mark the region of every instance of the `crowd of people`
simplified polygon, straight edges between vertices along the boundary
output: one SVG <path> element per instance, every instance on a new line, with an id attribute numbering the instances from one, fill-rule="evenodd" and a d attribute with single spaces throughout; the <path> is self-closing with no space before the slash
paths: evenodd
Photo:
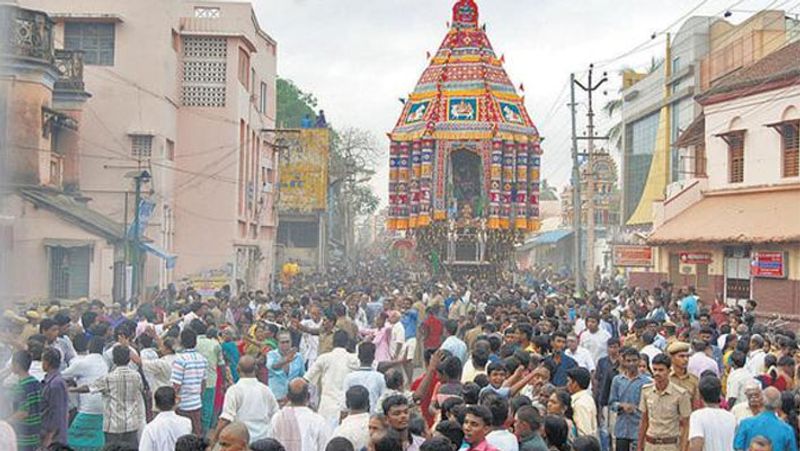
<path id="1" fill-rule="evenodd" d="M 797 337 L 790 326 L 756 321 L 756 301 L 729 307 L 717 299 L 700 299 L 692 287 L 628 287 L 622 279 L 601 280 L 587 296 L 577 296 L 569 280 L 548 269 L 463 276 L 433 275 L 378 260 L 359 265 L 353 273 L 298 274 L 278 293 L 221 290 L 207 297 L 188 287 L 130 307 L 96 300 L 4 313 L 0 352 L 3 362 L 0 443 L 7 450 L 279 451 L 458 451 L 607 451 L 797 451 L 798 419 Z"/>

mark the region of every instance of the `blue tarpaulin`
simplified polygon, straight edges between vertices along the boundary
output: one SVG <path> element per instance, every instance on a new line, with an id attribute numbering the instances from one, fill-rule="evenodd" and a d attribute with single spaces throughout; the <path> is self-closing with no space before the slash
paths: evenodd
<path id="1" fill-rule="evenodd" d="M 177 258 L 177 256 L 171 254 L 157 246 L 151 243 L 142 242 L 141 245 L 142 249 L 165 260 L 166 262 L 166 268 L 170 269 L 174 268 Z"/>
<path id="2" fill-rule="evenodd" d="M 528 240 L 517 249 L 522 251 L 541 246 L 558 244 L 557 243 L 573 234 L 572 230 L 562 229 L 544 232 Z"/>
<path id="3" fill-rule="evenodd" d="M 536 246 L 544 245 L 555 244 L 571 235 L 573 232 L 570 230 L 555 230 L 553 231 L 545 232 L 539 235 L 534 238 L 533 243 Z"/>

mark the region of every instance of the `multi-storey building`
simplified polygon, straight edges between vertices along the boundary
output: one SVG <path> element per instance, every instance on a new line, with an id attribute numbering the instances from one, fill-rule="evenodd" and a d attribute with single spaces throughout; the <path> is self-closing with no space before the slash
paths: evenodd
<path id="1" fill-rule="evenodd" d="M 272 271 L 276 222 L 273 199 L 277 166 L 272 134 L 275 112 L 276 42 L 261 29 L 249 2 L 220 2 L 177 0 L 143 0 L 120 2 L 97 0 L 19 0 L 25 5 L 48 12 L 55 21 L 54 32 L 57 47 L 84 52 L 86 86 L 93 96 L 88 100 L 79 142 L 81 186 L 95 208 L 119 222 L 130 225 L 138 209 L 147 249 L 153 251 L 142 269 L 143 288 L 161 288 L 184 279 L 212 292 L 205 275 L 213 273 L 216 280 L 239 281 L 248 286 L 267 287 Z M 125 174 L 146 169 L 152 177 L 138 206 L 134 200 L 132 180 Z"/>
<path id="2" fill-rule="evenodd" d="M 697 171 L 683 189 L 655 205 L 654 230 L 647 242 L 656 246 L 654 271 L 645 274 L 653 282 L 668 280 L 676 284 L 697 286 L 702 298 L 718 297 L 730 303 L 741 303 L 748 299 L 757 299 L 761 311 L 798 315 L 800 309 L 800 165 L 800 42 L 784 43 L 783 47 L 710 83 L 710 88 L 697 98 L 705 113 L 680 138 L 677 146 L 687 149 L 689 154 L 704 155 L 703 171 Z"/>
<path id="3" fill-rule="evenodd" d="M 57 299 L 72 299 L 87 297 L 110 299 L 114 290 L 122 288 L 114 276 L 114 269 L 124 267 L 125 235 L 121 224 L 89 207 L 81 191 L 80 162 L 82 130 L 90 120 L 85 113 L 85 102 L 91 97 L 84 87 L 82 53 L 54 48 L 54 22 L 43 12 L 3 4 L 0 8 L 0 86 L 3 107 L 0 111 L 0 300 L 30 304 Z"/>

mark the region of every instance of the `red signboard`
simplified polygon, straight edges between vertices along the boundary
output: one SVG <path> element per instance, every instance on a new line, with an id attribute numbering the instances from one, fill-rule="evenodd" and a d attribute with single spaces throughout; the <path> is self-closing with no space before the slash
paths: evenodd
<path id="1" fill-rule="evenodd" d="M 751 264 L 751 273 L 753 277 L 768 278 L 786 278 L 787 274 L 785 252 L 754 252 Z"/>
<path id="2" fill-rule="evenodd" d="M 707 252 L 684 252 L 680 254 L 680 262 L 684 264 L 708 264 L 712 263 L 712 254 Z"/>
<path id="3" fill-rule="evenodd" d="M 653 248 L 649 246 L 629 245 L 617 245 L 613 247 L 613 262 L 614 266 L 625 267 L 649 267 L 653 266 Z"/>

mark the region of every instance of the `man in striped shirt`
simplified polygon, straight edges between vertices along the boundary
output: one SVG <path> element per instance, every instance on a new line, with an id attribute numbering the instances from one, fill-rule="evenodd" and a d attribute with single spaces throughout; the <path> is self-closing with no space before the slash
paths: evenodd
<path id="1" fill-rule="evenodd" d="M 28 351 L 17 351 L 12 358 L 12 370 L 19 380 L 13 390 L 13 405 L 14 413 L 8 418 L 15 431 L 17 438 L 17 448 L 21 451 L 32 451 L 38 449 L 40 445 L 41 411 L 41 383 L 29 374 L 32 358 Z"/>
<path id="2" fill-rule="evenodd" d="M 119 445 L 138 446 L 138 434 L 145 424 L 144 389 L 143 379 L 138 372 L 129 366 L 131 353 L 130 348 L 121 344 L 113 348 L 112 353 L 113 370 L 88 385 L 77 387 L 69 391 L 76 393 L 100 393 L 103 398 L 103 428 L 106 446 Z"/>
<path id="3" fill-rule="evenodd" d="M 180 339 L 183 351 L 179 353 L 173 362 L 172 367 L 171 381 L 174 389 L 180 399 L 177 411 L 178 415 L 184 416 L 192 420 L 192 433 L 198 435 L 202 433 L 201 415 L 202 399 L 202 393 L 205 388 L 205 382 L 207 377 L 208 365 L 207 359 L 196 351 L 197 335 L 191 328 L 186 328 L 181 332 Z"/>

